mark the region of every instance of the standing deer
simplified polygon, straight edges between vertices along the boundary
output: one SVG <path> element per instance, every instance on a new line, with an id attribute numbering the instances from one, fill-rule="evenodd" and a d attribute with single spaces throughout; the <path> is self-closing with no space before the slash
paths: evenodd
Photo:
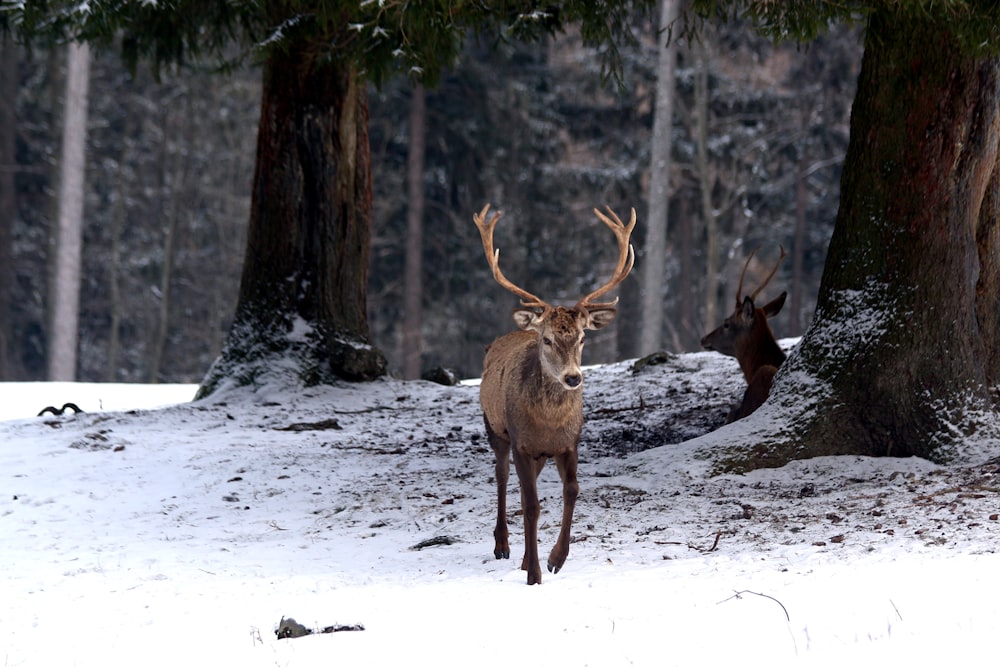
<path id="1" fill-rule="evenodd" d="M 522 299 L 520 308 L 515 309 L 512 316 L 519 329 L 497 339 L 487 348 L 479 394 L 488 440 L 494 452 L 498 500 L 494 555 L 498 559 L 510 557 L 506 511 L 506 494 L 511 453 L 521 489 L 525 546 L 521 568 L 527 571 L 527 584 L 541 583 L 537 531 L 540 509 L 536 481 L 548 458 L 554 459 L 563 485 L 563 511 L 560 533 L 547 561 L 548 571 L 558 573 L 568 556 L 572 518 L 579 489 L 577 478 L 578 444 L 583 422 L 581 358 L 585 329 L 599 330 L 615 319 L 617 298 L 609 302 L 594 301 L 624 281 L 634 264 L 634 251 L 628 240 L 637 220 L 634 208 L 627 227 L 608 206 L 609 218 L 594 208 L 597 217 L 611 229 L 618 240 L 619 256 L 613 276 L 601 287 L 579 300 L 573 307 L 553 306 L 507 280 L 499 268 L 499 250 L 493 250 L 493 232 L 501 213 L 496 211 L 487 223 L 488 204 L 473 218 L 481 234 L 484 251 L 496 282 Z"/>
<path id="2" fill-rule="evenodd" d="M 720 326 L 703 337 L 701 341 L 702 347 L 737 359 L 748 385 L 741 402 L 730 411 L 727 422 L 731 423 L 752 413 L 768 398 L 774 376 L 786 357 L 778 344 L 768 323 L 768 318 L 776 315 L 783 306 L 787 295 L 784 291 L 777 297 L 761 307 L 755 306 L 755 299 L 773 277 L 787 253 L 781 246 L 781 254 L 772 270 L 750 296 L 742 296 L 743 282 L 748 266 L 756 251 L 752 252 L 741 272 L 736 298 L 736 309 Z"/>

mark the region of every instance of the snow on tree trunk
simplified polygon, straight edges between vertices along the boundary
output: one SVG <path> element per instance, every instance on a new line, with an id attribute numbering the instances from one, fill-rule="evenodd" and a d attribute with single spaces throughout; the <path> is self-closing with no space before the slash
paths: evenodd
<path id="1" fill-rule="evenodd" d="M 742 433 L 743 444 L 729 449 L 720 470 L 781 465 L 790 459 L 835 454 L 918 456 L 941 462 L 975 460 L 975 453 L 962 446 L 969 436 L 998 437 L 992 388 L 1000 370 L 1000 260 L 998 256 L 998 141 L 1000 137 L 1000 59 L 969 56 L 946 30 L 929 23 L 892 23 L 877 13 L 871 22 L 852 115 L 850 143 L 842 177 L 841 206 L 827 258 L 814 321 L 797 350 L 782 367 L 768 403 L 752 417 L 752 433 Z"/>
<path id="2" fill-rule="evenodd" d="M 74 381 L 76 376 L 84 198 L 85 153 L 90 57 L 89 45 L 72 41 L 68 47 L 65 105 L 64 110 L 58 210 L 58 221 L 50 314 L 50 333 L 48 351 L 48 376 L 51 381 Z"/>
<path id="3" fill-rule="evenodd" d="M 385 374 L 385 357 L 370 344 L 366 308 L 366 290 L 372 215 L 372 187 L 365 80 L 351 64 L 320 56 L 322 50 L 309 43 L 290 42 L 287 47 L 271 51 L 264 66 L 262 101 L 250 219 L 240 292 L 233 324 L 220 356 L 202 383 L 199 396 L 210 394 L 222 383 L 253 384 L 262 374 L 290 372 L 305 385 L 328 382 L 338 377 L 353 380 L 370 380 Z"/>

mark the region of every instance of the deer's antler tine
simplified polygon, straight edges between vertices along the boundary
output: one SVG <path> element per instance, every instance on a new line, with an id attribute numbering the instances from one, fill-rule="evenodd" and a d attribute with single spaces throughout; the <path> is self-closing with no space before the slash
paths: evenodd
<path id="1" fill-rule="evenodd" d="M 758 295 L 770 282 L 776 273 L 782 261 L 786 257 L 787 253 L 782 244 L 780 248 L 781 253 L 777 261 L 765 279 L 754 291 L 751 295 L 751 300 L 755 300 Z"/>
<path id="2" fill-rule="evenodd" d="M 527 308 L 550 308 L 548 304 L 535 295 L 519 287 L 506 278 L 499 267 L 499 261 L 500 249 L 494 249 L 493 240 L 493 233 L 497 222 L 502 215 L 501 211 L 496 211 L 487 223 L 485 218 L 491 205 L 487 204 L 478 214 L 474 214 L 474 221 L 480 233 L 485 254 L 495 280 L 506 289 L 521 298 L 521 305 Z"/>
<path id="3" fill-rule="evenodd" d="M 739 307 L 743 298 L 742 291 L 745 274 L 755 254 L 759 248 L 759 246 L 751 252 L 746 261 L 740 275 L 736 297 L 736 301 L 737 307 Z"/>
<path id="4" fill-rule="evenodd" d="M 578 301 L 576 307 L 591 309 L 606 309 L 615 306 L 618 301 L 618 297 L 609 302 L 598 303 L 593 300 L 603 295 L 621 283 L 629 274 L 634 265 L 634 249 L 629 240 L 636 223 L 636 212 L 632 207 L 629 225 L 625 225 L 610 206 L 606 206 L 609 216 L 605 215 L 595 207 L 594 212 L 601 221 L 613 231 L 618 242 L 619 254 L 615 270 L 610 279 L 603 285 Z"/>

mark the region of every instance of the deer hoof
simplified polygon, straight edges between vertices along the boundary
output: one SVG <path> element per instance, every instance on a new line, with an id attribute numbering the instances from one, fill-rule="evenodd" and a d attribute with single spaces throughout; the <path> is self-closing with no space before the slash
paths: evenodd
<path id="1" fill-rule="evenodd" d="M 497 560 L 504 559 L 509 559 L 510 555 L 509 550 L 502 550 L 498 549 L 493 552 Z"/>
<path id="2" fill-rule="evenodd" d="M 554 566 L 552 562 L 547 562 L 548 571 L 551 573 L 555 574 L 559 572 L 561 568 L 561 566 L 555 565 Z"/>

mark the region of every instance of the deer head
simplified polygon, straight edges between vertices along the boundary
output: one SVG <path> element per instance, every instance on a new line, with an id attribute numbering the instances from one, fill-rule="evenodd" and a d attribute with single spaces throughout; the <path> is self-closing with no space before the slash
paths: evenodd
<path id="1" fill-rule="evenodd" d="M 781 246 L 781 255 L 761 284 L 748 296 L 742 295 L 743 283 L 747 268 L 756 251 L 752 252 L 741 272 L 737 291 L 734 311 L 720 326 L 703 337 L 701 343 L 703 348 L 716 351 L 736 358 L 748 384 L 742 403 L 730 415 L 730 421 L 750 414 L 768 397 L 774 374 L 785 359 L 785 355 L 776 341 L 767 320 L 778 313 L 784 305 L 787 293 L 783 292 L 776 298 L 762 306 L 756 306 L 756 298 L 773 277 L 787 253 Z"/>
<path id="2" fill-rule="evenodd" d="M 541 366 L 545 373 L 569 391 L 582 387 L 582 373 L 580 369 L 585 329 L 599 330 L 612 321 L 616 314 L 617 298 L 608 302 L 595 301 L 621 283 L 628 275 L 634 263 L 634 250 L 628 239 L 636 223 L 636 213 L 632 208 L 630 222 L 626 226 L 609 206 L 607 216 L 595 208 L 594 212 L 614 233 L 618 242 L 619 255 L 614 273 L 605 284 L 579 300 L 573 307 L 553 306 L 507 279 L 499 267 L 499 249 L 493 249 L 493 231 L 502 213 L 498 211 L 485 221 L 490 207 L 488 203 L 474 218 L 481 235 L 484 251 L 494 277 L 498 283 L 521 299 L 521 306 L 513 311 L 513 319 L 520 329 L 537 333 L 539 342 L 538 349 Z"/>
<path id="3" fill-rule="evenodd" d="M 719 327 L 705 335 L 701 340 L 702 348 L 713 350 L 738 359 L 742 356 L 752 356 L 753 350 L 770 340 L 774 341 L 767 319 L 777 314 L 783 306 L 788 292 L 783 292 L 776 298 L 760 307 L 756 305 L 756 298 L 773 277 L 787 253 L 781 246 L 781 255 L 774 266 L 761 284 L 748 296 L 743 295 L 743 283 L 747 269 L 756 251 L 755 249 L 748 258 L 741 273 L 738 286 L 734 311 Z"/>

